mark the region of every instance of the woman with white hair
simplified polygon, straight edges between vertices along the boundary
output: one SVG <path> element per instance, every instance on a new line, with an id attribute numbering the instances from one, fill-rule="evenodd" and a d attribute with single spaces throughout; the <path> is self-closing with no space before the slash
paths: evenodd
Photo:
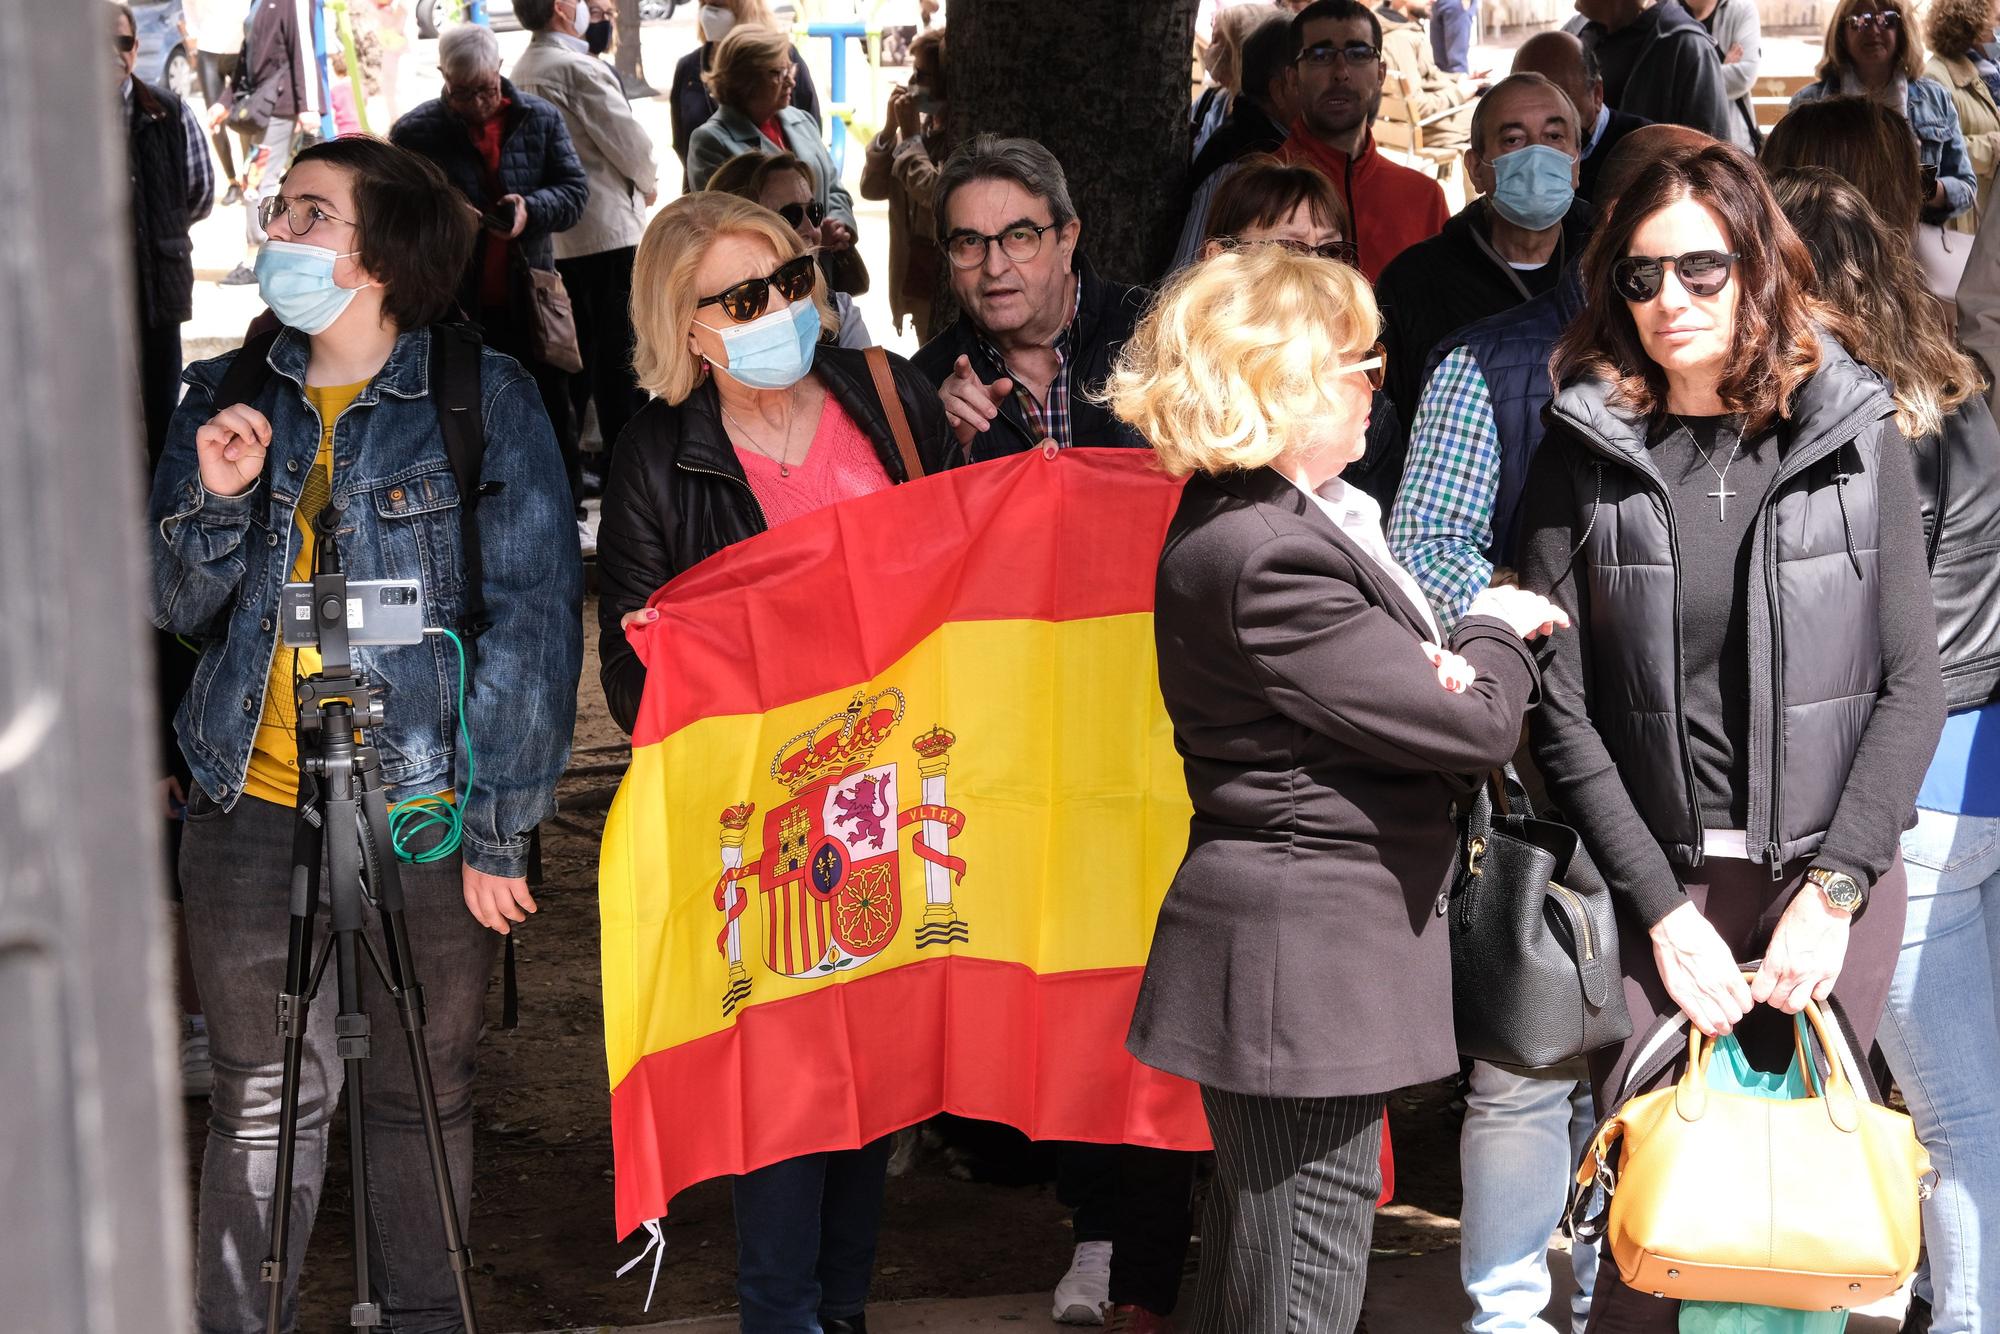
<path id="1" fill-rule="evenodd" d="M 1159 680 L 1193 805 L 1188 851 L 1163 901 L 1127 1044 L 1142 1062 L 1198 1082 L 1217 1157 L 1191 1329 L 1206 1334 L 1355 1329 L 1364 1291 L 1386 1095 L 1457 1071 L 1449 951 L 1441 913 L 1455 854 L 1454 818 L 1481 778 L 1512 755 L 1539 678 L 1525 640 L 1568 622 L 1548 600 L 1513 587 L 1486 589 L 1446 642 L 1418 585 L 1389 555 L 1374 501 L 1339 477 L 1364 452 L 1370 401 L 1381 380 L 1380 316 L 1365 278 L 1349 264 L 1259 245 L 1212 258 L 1177 275 L 1125 345 L 1107 390 L 1114 412 L 1149 440 L 1167 472 L 1189 478 L 1159 558 L 1154 618 Z"/>
<path id="2" fill-rule="evenodd" d="M 437 164 L 481 221 L 478 245 L 459 286 L 461 312 L 481 325 L 487 345 L 514 356 L 535 378 L 564 457 L 573 492 L 581 503 L 580 459 L 567 373 L 549 363 L 537 327 L 531 270 L 555 272 L 554 234 L 575 226 L 588 200 L 588 181 L 559 110 L 553 104 L 519 91 L 501 74 L 499 47 L 490 29 L 466 23 L 447 30 L 438 44 L 439 63 L 445 86 L 441 96 L 414 108 L 391 127 L 389 139 Z"/>

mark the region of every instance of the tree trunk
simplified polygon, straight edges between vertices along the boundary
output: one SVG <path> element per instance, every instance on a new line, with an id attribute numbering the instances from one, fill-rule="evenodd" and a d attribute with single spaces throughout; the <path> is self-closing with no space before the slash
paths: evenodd
<path id="1" fill-rule="evenodd" d="M 1048 147 L 1063 165 L 1083 227 L 1081 246 L 1101 276 L 1125 282 L 1153 282 L 1169 263 L 1185 214 L 1184 190 L 1190 138 L 1190 61 L 1196 0 L 949 0 L 950 115 L 957 143 L 980 131 L 1033 138 Z"/>
<path id="2" fill-rule="evenodd" d="M 641 45 L 641 20 L 638 0 L 616 0 L 614 67 L 620 76 L 628 96 L 639 97 L 656 95 L 644 75 Z"/>

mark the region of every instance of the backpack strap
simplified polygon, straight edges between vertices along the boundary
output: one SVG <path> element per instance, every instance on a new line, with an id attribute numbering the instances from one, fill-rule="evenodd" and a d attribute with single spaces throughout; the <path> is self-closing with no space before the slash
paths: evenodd
<path id="1" fill-rule="evenodd" d="M 227 407 L 254 402 L 274 375 L 268 360 L 271 351 L 283 330 L 282 326 L 252 334 L 241 346 L 232 360 L 215 392 L 213 407 L 218 412 Z"/>
<path id="2" fill-rule="evenodd" d="M 448 458 L 460 494 L 461 546 L 465 591 L 461 630 L 470 669 L 476 661 L 476 639 L 489 626 L 483 596 L 483 570 L 476 512 L 481 497 L 499 492 L 501 483 L 483 483 L 482 472 L 486 440 L 481 412 L 480 362 L 482 343 L 477 331 L 462 324 L 438 324 L 431 327 L 430 390 Z"/>

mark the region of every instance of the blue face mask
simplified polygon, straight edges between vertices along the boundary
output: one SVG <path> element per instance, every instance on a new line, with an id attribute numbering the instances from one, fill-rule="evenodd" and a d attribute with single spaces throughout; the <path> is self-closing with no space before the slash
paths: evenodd
<path id="1" fill-rule="evenodd" d="M 266 240 L 259 252 L 254 266 L 261 297 L 282 323 L 310 335 L 322 332 L 338 319 L 361 289 L 340 286 L 333 277 L 337 260 L 357 254 L 273 238 Z"/>
<path id="2" fill-rule="evenodd" d="M 1575 160 L 1562 150 L 1538 143 L 1511 152 L 1491 160 L 1495 181 L 1489 200 L 1496 213 L 1508 222 L 1533 232 L 1553 226 L 1568 212 L 1575 198 L 1573 175 Z"/>
<path id="3" fill-rule="evenodd" d="M 809 296 L 743 325 L 725 328 L 702 324 L 721 337 L 728 363 L 714 367 L 749 388 L 772 390 L 790 388 L 811 370 L 822 325 L 818 308 Z"/>

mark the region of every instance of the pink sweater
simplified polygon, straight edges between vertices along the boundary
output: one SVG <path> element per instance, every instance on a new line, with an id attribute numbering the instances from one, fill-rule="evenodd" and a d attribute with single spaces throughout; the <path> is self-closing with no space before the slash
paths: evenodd
<path id="1" fill-rule="evenodd" d="M 829 505 L 884 489 L 892 484 L 870 440 L 831 394 L 826 397 L 820 420 L 805 457 L 783 477 L 778 462 L 752 450 L 737 447 L 735 452 L 770 528 Z"/>

